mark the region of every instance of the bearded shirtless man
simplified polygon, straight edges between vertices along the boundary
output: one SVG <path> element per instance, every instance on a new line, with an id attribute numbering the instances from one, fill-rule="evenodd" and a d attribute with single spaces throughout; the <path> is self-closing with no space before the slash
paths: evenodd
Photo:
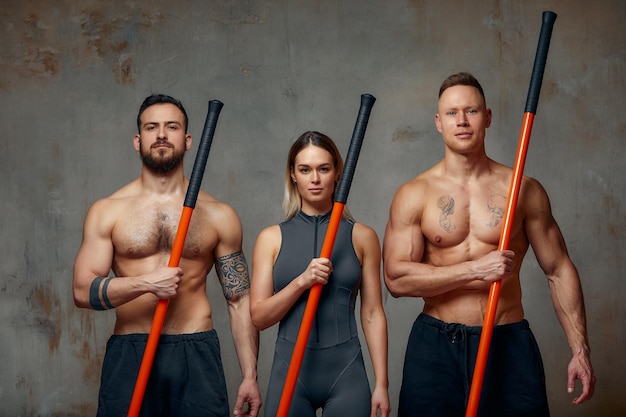
<path id="1" fill-rule="evenodd" d="M 485 153 L 484 138 L 491 121 L 491 110 L 487 108 L 482 87 L 471 74 L 461 73 L 448 77 L 441 86 L 435 123 L 444 141 L 445 153 L 442 161 L 399 188 L 392 203 L 383 245 L 384 272 L 386 285 L 393 296 L 422 297 L 425 301 L 423 311 L 414 323 L 407 347 L 399 405 L 399 416 L 464 416 L 490 285 L 494 281 L 503 280 L 479 411 L 480 416 L 549 416 L 543 366 L 537 345 L 524 315 L 520 282 L 520 267 L 530 245 L 548 281 L 555 310 L 572 350 L 572 358 L 568 367 L 567 390 L 574 392 L 576 378 L 582 380 L 582 393 L 572 401 L 577 405 L 591 398 L 596 380 L 590 361 L 583 297 L 578 273 L 568 255 L 562 234 L 553 216 L 546 191 L 536 180 L 524 176 L 508 251 L 497 250 L 513 170 L 490 159 Z"/>
<path id="2" fill-rule="evenodd" d="M 256 416 L 261 404 L 260 393 L 257 381 L 258 331 L 252 326 L 249 311 L 249 279 L 247 263 L 242 250 L 242 229 L 238 216 L 231 207 L 200 190 L 178 268 L 167 266 L 189 182 L 184 176 L 183 157 L 191 147 L 192 137 L 187 133 L 188 117 L 181 103 L 170 96 L 152 95 L 145 99 L 137 117 L 138 132 L 132 142 L 142 161 L 142 169 L 139 177 L 110 196 L 95 202 L 88 212 L 84 223 L 83 238 L 74 266 L 73 291 L 77 307 L 99 310 L 116 309 L 115 331 L 108 342 L 103 365 L 97 416 L 126 416 L 158 299 L 169 299 L 168 309 L 141 409 L 141 416 L 228 416 L 229 407 L 218 337 L 213 327 L 212 310 L 207 295 L 206 279 L 214 264 L 227 302 L 233 337 L 243 378 L 238 391 L 234 415 Z"/>

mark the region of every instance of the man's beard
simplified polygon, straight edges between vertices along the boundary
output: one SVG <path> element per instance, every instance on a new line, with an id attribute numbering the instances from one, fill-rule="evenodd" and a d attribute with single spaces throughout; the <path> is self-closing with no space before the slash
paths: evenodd
<path id="1" fill-rule="evenodd" d="M 176 152 L 175 148 L 172 155 L 168 157 L 163 156 L 166 150 L 159 149 L 157 150 L 158 156 L 153 156 L 151 148 L 147 152 L 141 151 L 140 156 L 144 166 L 155 174 L 165 174 L 178 167 L 184 158 L 184 152 Z"/>

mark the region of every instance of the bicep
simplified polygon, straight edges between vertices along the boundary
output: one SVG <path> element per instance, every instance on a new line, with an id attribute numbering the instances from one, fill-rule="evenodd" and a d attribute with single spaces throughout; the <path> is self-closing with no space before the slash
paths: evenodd
<path id="1" fill-rule="evenodd" d="M 360 296 L 361 294 L 362 311 L 375 310 L 382 307 L 381 284 L 380 265 L 381 267 L 381 252 L 379 240 L 375 232 L 368 228 L 355 235 L 356 241 L 362 252 L 362 266 Z"/>
<path id="2" fill-rule="evenodd" d="M 84 225 L 82 242 L 77 254 L 74 265 L 74 281 L 75 285 L 88 285 L 95 276 L 107 276 L 110 270 L 114 251 L 111 236 L 111 229 L 106 223 L 104 219 L 100 218 L 97 211 L 92 208 L 88 213 L 85 219 Z"/>
<path id="3" fill-rule="evenodd" d="M 274 294 L 273 271 L 277 249 L 281 243 L 276 239 L 280 239 L 280 232 L 273 228 L 264 230 L 260 233 L 255 244 L 252 261 L 251 298 L 251 305 L 264 300 L 270 297 Z"/>
<path id="4" fill-rule="evenodd" d="M 238 252 L 242 250 L 243 232 L 239 218 L 232 208 L 224 206 L 219 214 L 213 220 L 218 233 L 218 241 L 214 250 L 215 259 Z"/>
<path id="5" fill-rule="evenodd" d="M 399 262 L 418 262 L 422 260 L 424 249 L 424 239 L 421 226 L 420 217 L 420 211 L 400 199 L 397 196 L 392 205 L 388 222 L 386 227 L 383 245 L 383 258 L 386 272 L 393 269 Z"/>
<path id="6" fill-rule="evenodd" d="M 229 254 L 217 257 L 215 263 L 216 272 L 221 284 L 224 296 L 228 301 L 232 301 L 248 295 L 250 290 L 250 282 L 247 262 L 242 250 L 240 250 Z"/>
<path id="7" fill-rule="evenodd" d="M 215 262 L 215 269 L 221 284 L 224 296 L 229 301 L 233 301 L 249 294 L 250 283 L 248 265 L 246 258 L 242 250 L 242 228 L 238 217 L 232 208 L 226 208 L 216 223 L 218 234 L 218 241 L 214 250 Z"/>
<path id="8" fill-rule="evenodd" d="M 543 271 L 549 276 L 554 275 L 563 264 L 569 260 L 569 258 L 563 236 L 559 227 L 552 214 L 549 200 L 546 192 L 538 183 L 534 183 L 533 191 L 528 200 L 528 204 L 525 222 L 525 228 L 529 243 L 532 247 L 538 262 Z"/>

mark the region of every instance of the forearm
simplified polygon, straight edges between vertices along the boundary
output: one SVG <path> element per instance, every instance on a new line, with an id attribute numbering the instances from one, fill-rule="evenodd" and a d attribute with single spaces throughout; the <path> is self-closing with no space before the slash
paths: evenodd
<path id="1" fill-rule="evenodd" d="M 475 280 L 479 279 L 480 275 L 472 266 L 472 262 L 465 262 L 455 265 L 438 267 L 418 262 L 403 261 L 391 266 L 385 268 L 385 282 L 391 294 L 395 297 L 434 297 L 461 287 Z"/>
<path id="2" fill-rule="evenodd" d="M 257 302 L 251 308 L 251 314 L 254 325 L 258 330 L 264 330 L 272 326 L 282 320 L 296 302 L 307 289 L 299 284 L 298 279 L 294 279 L 291 283 L 277 293 L 267 298 Z"/>
<path id="3" fill-rule="evenodd" d="M 141 280 L 135 278 L 125 277 L 103 277 L 94 276 L 89 278 L 85 278 L 82 282 L 89 282 L 89 285 L 74 285 L 74 298 L 76 307 L 100 310 L 104 310 L 114 308 L 124 304 L 148 292 L 148 289 Z"/>
<path id="4" fill-rule="evenodd" d="M 361 320 L 363 329 L 371 359 L 375 378 L 375 386 L 387 389 L 389 384 L 388 375 L 388 336 L 386 319 L 383 311 L 378 311 L 371 314 L 362 314 Z"/>
<path id="5" fill-rule="evenodd" d="M 581 354 L 588 355 L 589 349 L 586 322 L 586 315 L 582 290 L 578 276 L 573 266 L 566 266 L 564 271 L 557 275 L 548 276 L 554 308 L 557 316 L 566 334 L 570 346 L 574 355 Z"/>
<path id="6" fill-rule="evenodd" d="M 232 336 L 241 370 L 243 379 L 251 379 L 256 381 L 257 377 L 257 367 L 259 343 L 259 333 L 252 324 L 249 311 L 249 296 L 242 296 L 238 300 L 228 300 L 228 308 L 230 319 Z"/>

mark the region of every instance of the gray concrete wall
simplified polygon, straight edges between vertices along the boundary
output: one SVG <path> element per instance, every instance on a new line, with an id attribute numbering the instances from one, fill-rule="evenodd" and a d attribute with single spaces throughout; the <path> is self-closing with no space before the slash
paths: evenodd
<path id="1" fill-rule="evenodd" d="M 1 1 L 0 6 L 0 173 L 0 236 L 0 416 L 94 416 L 104 344 L 112 330 L 114 314 L 75 309 L 71 295 L 72 263 L 80 242 L 83 216 L 90 205 L 139 175 L 139 162 L 131 143 L 138 104 L 150 93 L 163 92 L 181 98 L 191 116 L 190 132 L 199 139 L 210 98 L 224 103 L 202 188 L 231 204 L 240 215 L 245 231 L 245 251 L 250 257 L 257 232 L 281 219 L 282 171 L 289 143 L 306 128 L 320 130 L 335 138 L 345 155 L 362 92 L 377 96 L 349 199 L 349 206 L 358 220 L 374 227 L 382 239 L 390 202 L 396 187 L 442 158 L 442 143 L 433 123 L 438 85 L 447 75 L 464 69 L 472 72 L 482 81 L 495 120 L 488 132 L 488 153 L 497 160 L 513 164 L 543 10 L 558 12 L 525 171 L 542 182 L 552 197 L 553 209 L 582 278 L 586 297 L 590 339 L 598 382 L 594 400 L 576 408 L 566 392 L 566 369 L 570 356 L 568 344 L 553 312 L 546 281 L 530 253 L 522 271 L 526 311 L 543 353 L 553 416 L 626 416 L 626 401 L 623 393 L 625 329 L 625 142 L 626 4 L 623 0 L 575 1 L 420 0 L 100 1 Z M 421 300 L 391 298 L 385 290 L 384 301 L 389 320 L 390 394 L 396 409 L 405 344 L 412 321 L 421 308 Z M 213 272 L 209 289 L 221 342 L 232 402 L 240 376 L 229 332 L 226 309 Z M 260 386 L 265 393 L 272 356 L 275 328 L 262 333 L 259 372 Z M 188 171 L 194 159 L 188 155 Z"/>

